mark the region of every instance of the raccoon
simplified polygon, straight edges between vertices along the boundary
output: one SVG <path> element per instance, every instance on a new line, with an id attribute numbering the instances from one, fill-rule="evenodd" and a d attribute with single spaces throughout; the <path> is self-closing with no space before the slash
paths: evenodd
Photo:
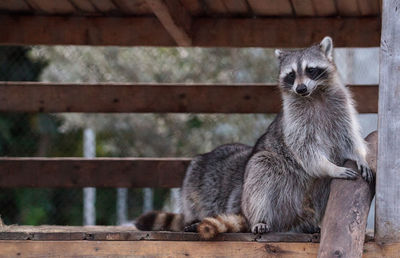
<path id="1" fill-rule="evenodd" d="M 279 85 L 283 102 L 283 111 L 278 114 L 265 133 L 257 141 L 254 147 L 239 145 L 224 145 L 209 153 L 200 156 L 193 160 L 187 172 L 183 185 L 182 195 L 183 199 L 183 220 L 187 230 L 197 230 L 204 239 L 209 239 L 222 232 L 242 232 L 250 230 L 254 233 L 289 231 L 310 233 L 318 231 L 318 226 L 324 212 L 329 193 L 330 178 L 356 179 L 358 172 L 341 166 L 348 159 L 355 161 L 364 179 L 372 182 L 372 173 L 366 161 L 367 146 L 361 136 L 352 98 L 349 91 L 341 81 L 332 58 L 333 44 L 330 37 L 326 37 L 318 44 L 302 50 L 276 50 L 280 68 Z"/>
<path id="2" fill-rule="evenodd" d="M 183 213 L 179 214 L 166 213 L 154 211 L 145 214 L 139 217 L 136 222 L 136 227 L 141 230 L 155 230 L 178 231 L 196 231 L 198 222 L 207 217 L 213 217 L 219 214 L 239 214 L 243 180 L 246 164 L 252 151 L 252 147 L 242 144 L 234 143 L 220 146 L 208 153 L 196 156 L 191 162 L 186 172 L 181 192 L 182 198 L 181 206 Z M 182 220 L 181 227 L 177 227 L 171 223 L 176 216 Z M 234 217 L 235 225 L 240 224 L 237 228 L 245 228 L 244 223 Z"/>

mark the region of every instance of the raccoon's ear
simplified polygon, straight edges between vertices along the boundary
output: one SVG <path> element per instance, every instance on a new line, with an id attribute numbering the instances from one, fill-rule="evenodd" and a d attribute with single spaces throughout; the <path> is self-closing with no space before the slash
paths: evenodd
<path id="1" fill-rule="evenodd" d="M 328 59 L 330 61 L 332 61 L 333 57 L 332 58 L 333 47 L 333 43 L 331 37 L 327 36 L 321 41 L 320 46 L 320 48 L 321 50 Z"/>
<path id="2" fill-rule="evenodd" d="M 285 55 L 285 51 L 284 51 L 280 49 L 276 49 L 275 52 L 275 56 L 280 60 L 282 60 Z"/>

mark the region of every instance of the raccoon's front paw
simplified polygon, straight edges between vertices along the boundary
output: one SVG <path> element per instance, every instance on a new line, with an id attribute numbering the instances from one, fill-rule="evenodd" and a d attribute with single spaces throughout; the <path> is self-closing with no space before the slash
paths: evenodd
<path id="1" fill-rule="evenodd" d="M 355 180 L 358 176 L 359 175 L 358 172 L 357 172 L 352 169 L 344 167 L 341 167 L 341 171 L 334 177 L 337 178 L 346 179 Z"/>
<path id="2" fill-rule="evenodd" d="M 369 167 L 365 162 L 362 162 L 356 161 L 357 167 L 361 174 L 363 179 L 364 179 L 369 183 L 371 183 L 372 182 L 374 177 L 372 171 Z"/>
<path id="3" fill-rule="evenodd" d="M 263 223 L 258 223 L 254 225 L 251 230 L 253 234 L 261 234 L 268 233 L 270 230 L 270 228 L 267 224 Z"/>

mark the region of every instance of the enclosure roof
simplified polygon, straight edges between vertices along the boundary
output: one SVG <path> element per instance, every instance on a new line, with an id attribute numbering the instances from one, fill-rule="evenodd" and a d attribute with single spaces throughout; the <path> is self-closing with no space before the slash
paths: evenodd
<path id="1" fill-rule="evenodd" d="M 378 46 L 380 35 L 380 0 L 374 0 L 218 0 L 56 0 L 15 0 L 11 1 L 0 1 L 0 44 L 64 44 L 87 45 L 160 46 L 251 47 L 302 47 L 318 41 L 325 35 L 331 35 L 337 46 L 363 47 Z"/>

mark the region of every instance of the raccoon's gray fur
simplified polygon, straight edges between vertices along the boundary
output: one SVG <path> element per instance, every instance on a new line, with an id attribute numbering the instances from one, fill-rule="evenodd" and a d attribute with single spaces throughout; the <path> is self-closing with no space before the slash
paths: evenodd
<path id="1" fill-rule="evenodd" d="M 350 92 L 341 82 L 332 59 L 332 40 L 327 36 L 320 44 L 305 49 L 289 51 L 276 51 L 280 64 L 279 86 L 282 94 L 283 110 L 274 120 L 253 148 L 239 144 L 223 145 L 209 153 L 198 156 L 190 163 L 182 188 L 182 205 L 184 225 L 188 225 L 205 220 L 188 229 L 197 229 L 204 238 L 210 238 L 221 232 L 233 232 L 242 231 L 248 227 L 234 225 L 246 221 L 251 232 L 258 233 L 278 231 L 315 232 L 323 215 L 329 193 L 330 178 L 354 179 L 358 173 L 348 168 L 341 167 L 345 160 L 350 159 L 356 161 L 363 177 L 368 181 L 372 181 L 372 175 L 365 158 L 367 150 L 364 142 L 360 135 L 356 114 Z M 216 216 L 223 214 L 242 214 L 246 220 L 239 216 Z"/>

